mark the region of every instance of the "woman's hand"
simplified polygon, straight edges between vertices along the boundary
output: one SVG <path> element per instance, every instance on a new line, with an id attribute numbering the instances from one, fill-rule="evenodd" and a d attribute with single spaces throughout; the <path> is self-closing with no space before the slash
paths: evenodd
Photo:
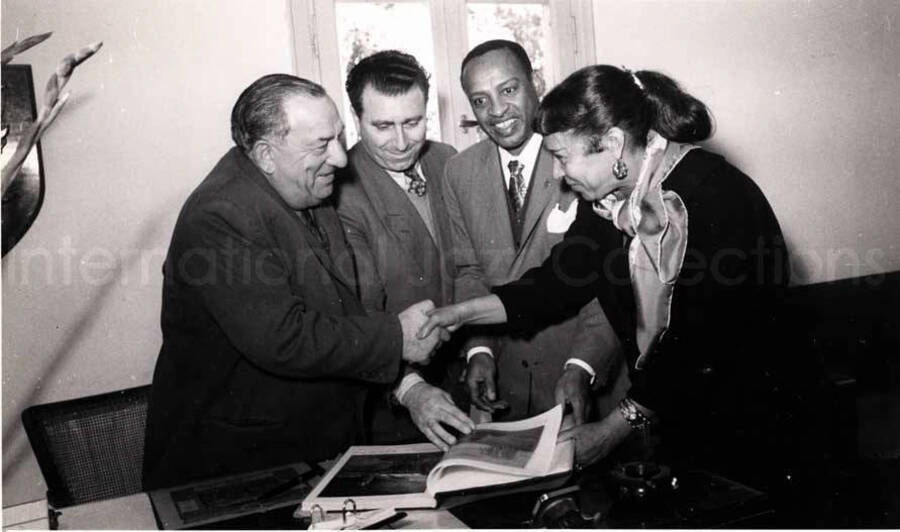
<path id="1" fill-rule="evenodd" d="M 471 299 L 456 304 L 434 309 L 427 313 L 429 320 L 419 329 L 418 339 L 425 339 L 435 327 L 441 327 L 449 332 L 453 332 L 466 323 L 487 324 L 505 323 L 507 320 L 506 311 L 501 300 L 495 294 Z"/>
<path id="2" fill-rule="evenodd" d="M 436 328 L 442 328 L 451 333 L 458 329 L 464 322 L 462 304 L 455 304 L 433 309 L 427 312 L 428 320 L 420 328 L 418 334 L 418 339 L 424 339 Z"/>
<path id="3" fill-rule="evenodd" d="M 574 439 L 575 449 L 575 459 L 577 464 L 584 466 L 594 463 L 605 457 L 620 444 L 630 433 L 633 429 L 617 410 L 613 410 L 609 415 L 599 422 L 579 425 L 559 433 L 558 442 Z"/>

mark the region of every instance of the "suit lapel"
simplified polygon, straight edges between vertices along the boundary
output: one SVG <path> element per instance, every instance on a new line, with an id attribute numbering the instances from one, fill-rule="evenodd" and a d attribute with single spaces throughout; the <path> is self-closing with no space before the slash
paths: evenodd
<path id="1" fill-rule="evenodd" d="M 432 213 L 435 235 L 436 250 L 440 257 L 442 282 L 442 286 L 446 286 L 444 297 L 448 303 L 452 298 L 452 283 L 443 281 L 445 276 L 452 277 L 453 266 L 452 261 L 452 254 L 443 252 L 452 248 L 452 242 L 450 232 L 450 222 L 445 205 L 443 185 L 443 166 L 437 158 L 429 155 L 427 150 L 420 159 L 423 172 L 426 177 L 428 189 L 428 198 Z"/>
<path id="2" fill-rule="evenodd" d="M 429 156 L 426 148 L 420 161 L 427 183 L 427 196 L 432 213 L 433 220 L 435 227 L 435 237 L 438 250 L 443 249 L 443 244 L 449 243 L 449 235 L 444 233 L 449 227 L 449 221 L 446 215 L 446 211 L 443 207 L 443 183 L 442 175 L 443 169 L 433 157 Z"/>
<path id="3" fill-rule="evenodd" d="M 345 239 L 343 227 L 337 214 L 330 203 L 315 208 L 315 216 L 320 228 L 327 236 L 329 244 L 327 249 L 318 244 L 319 239 L 312 236 L 304 224 L 300 223 L 307 232 L 307 242 L 311 239 L 317 243 L 314 251 L 321 262 L 334 278 L 342 284 L 346 292 L 342 298 L 342 304 L 347 312 L 354 315 L 363 314 L 364 311 L 356 296 L 355 269 L 352 253 Z"/>
<path id="4" fill-rule="evenodd" d="M 318 261 L 328 272 L 333 279 L 348 287 L 354 286 L 347 275 L 342 273 L 335 263 L 333 257 L 342 257 L 342 251 L 349 253 L 346 249 L 343 232 L 337 220 L 331 220 L 335 217 L 325 213 L 334 213 L 329 203 L 314 208 L 315 212 L 316 222 L 325 234 L 328 241 L 327 247 L 312 231 L 300 217 L 300 212 L 292 211 L 294 220 L 300 229 L 308 248 L 312 250 Z"/>
<path id="5" fill-rule="evenodd" d="M 376 164 L 361 146 L 357 145 L 353 150 L 354 166 L 357 172 L 356 176 L 371 201 L 376 212 L 383 213 L 385 229 L 402 245 L 408 257 L 422 268 L 423 246 L 434 245 L 431 235 L 417 210 L 406 196 L 406 192 L 402 190 L 386 171 Z"/>
<path id="6" fill-rule="evenodd" d="M 243 153 L 238 153 L 238 161 L 243 175 L 249 176 L 251 181 L 282 208 L 293 220 L 303 237 L 308 248 L 312 250 L 317 259 L 333 279 L 347 286 L 352 286 L 340 273 L 336 267 L 328 251 L 318 237 L 312 234 L 310 230 L 300 218 L 300 213 L 291 208 L 274 189 L 262 173 Z M 343 242 L 343 233 L 339 230 L 337 235 L 323 227 L 330 242 Z"/>
<path id="7" fill-rule="evenodd" d="M 505 179 L 505 173 L 502 168 L 498 147 L 491 141 L 487 141 L 486 149 L 482 155 L 480 167 L 483 171 L 482 175 L 476 178 L 473 184 L 474 204 L 480 204 L 492 221 L 484 230 L 492 229 L 501 241 L 496 244 L 511 249 L 515 249 L 515 245 L 509 212 Z"/>
<path id="8" fill-rule="evenodd" d="M 542 143 L 531 177 L 529 194 L 521 236 L 521 244 L 517 252 L 517 259 L 527 247 L 527 243 L 532 236 L 544 212 L 549 206 L 551 199 L 555 196 L 554 192 L 558 189 L 559 183 L 552 177 L 553 165 L 550 154 L 545 151 Z"/>

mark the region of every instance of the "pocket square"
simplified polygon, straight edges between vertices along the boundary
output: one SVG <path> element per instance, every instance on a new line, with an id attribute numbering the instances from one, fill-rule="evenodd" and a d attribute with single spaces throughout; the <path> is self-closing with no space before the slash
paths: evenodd
<path id="1" fill-rule="evenodd" d="M 578 204 L 578 200 L 574 199 L 571 203 L 566 211 L 561 210 L 558 203 L 551 211 L 547 219 L 547 229 L 549 233 L 565 233 L 576 217 Z"/>

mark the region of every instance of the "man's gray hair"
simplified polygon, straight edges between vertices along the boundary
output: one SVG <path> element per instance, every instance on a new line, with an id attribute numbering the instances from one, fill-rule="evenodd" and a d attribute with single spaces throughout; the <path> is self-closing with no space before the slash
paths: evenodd
<path id="1" fill-rule="evenodd" d="M 233 140 L 245 153 L 249 153 L 256 142 L 264 137 L 275 136 L 282 138 L 289 133 L 289 123 L 283 109 L 283 102 L 290 96 L 301 94 L 312 97 L 323 97 L 327 95 L 323 87 L 316 83 L 299 77 L 287 74 L 269 74 L 258 79 L 243 91 L 234 105 L 231 116 L 231 131 Z"/>

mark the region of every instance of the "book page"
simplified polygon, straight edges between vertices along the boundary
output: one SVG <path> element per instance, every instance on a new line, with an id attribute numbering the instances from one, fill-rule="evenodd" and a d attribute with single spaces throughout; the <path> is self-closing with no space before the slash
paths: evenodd
<path id="1" fill-rule="evenodd" d="M 465 467 L 505 474 L 529 477 L 536 477 L 548 475 L 553 461 L 557 438 L 562 420 L 562 405 L 557 406 L 535 417 L 513 422 L 499 422 L 479 424 L 472 433 L 460 437 L 429 476 L 428 483 L 430 489 L 434 491 L 444 470 L 450 468 Z"/>
<path id="2" fill-rule="evenodd" d="M 458 442 L 445 454 L 431 443 L 404 445 L 370 446 L 352 446 L 334 465 L 302 503 L 302 511 L 310 511 L 315 504 L 327 511 L 340 511 L 347 499 L 353 499 L 358 510 L 381 508 L 432 508 L 438 505 L 433 493 L 527 481 L 531 479 L 566 472 L 572 470 L 573 454 L 571 442 L 555 445 L 562 418 L 562 407 L 558 406 L 536 417 L 514 422 L 483 423 L 469 435 L 460 437 Z"/>
<path id="3" fill-rule="evenodd" d="M 486 470 L 464 465 L 451 466 L 442 468 L 441 473 L 433 482 L 434 494 L 515 483 L 543 477 L 550 477 L 563 474 L 572 471 L 574 462 L 574 443 L 571 439 L 558 444 L 555 448 L 551 465 L 546 474 L 540 476 L 522 475 L 517 475 Z"/>

